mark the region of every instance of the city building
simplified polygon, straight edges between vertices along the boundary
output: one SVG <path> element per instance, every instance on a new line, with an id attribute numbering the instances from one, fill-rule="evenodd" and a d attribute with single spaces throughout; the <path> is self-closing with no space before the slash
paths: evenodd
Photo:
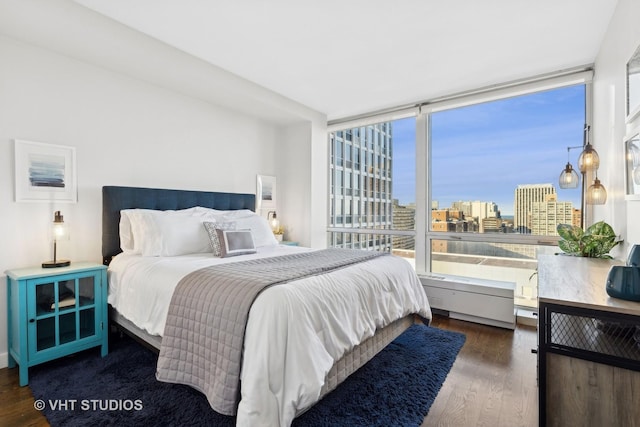
<path id="1" fill-rule="evenodd" d="M 551 184 L 529 184 L 525 185 L 518 185 L 515 191 L 514 204 L 514 231 L 517 233 L 528 234 L 532 234 L 530 220 L 533 203 L 538 202 L 544 202 L 547 196 L 556 193 L 555 187 Z"/>
<path id="2" fill-rule="evenodd" d="M 394 230 L 415 230 L 415 204 L 400 205 L 397 199 L 394 199 L 392 209 L 392 225 Z M 394 235 L 392 239 L 393 247 L 394 251 L 401 250 L 415 250 L 415 238 L 412 236 Z"/>
<path id="3" fill-rule="evenodd" d="M 392 177 L 392 124 L 387 122 L 330 133 L 330 183 L 331 187 L 329 227 L 344 227 L 356 229 L 390 229 L 393 224 L 393 203 L 391 187 Z M 362 234 L 355 237 L 355 233 L 342 232 L 344 233 L 329 233 L 330 246 L 390 251 L 392 246 L 392 236 L 380 234 Z"/>
<path id="4" fill-rule="evenodd" d="M 557 230 L 558 224 L 574 224 L 574 210 L 572 202 L 561 202 L 557 201 L 557 194 L 547 194 L 543 202 L 531 202 L 531 212 L 529 222 L 532 235 L 545 235 L 554 236 L 558 235 Z"/>

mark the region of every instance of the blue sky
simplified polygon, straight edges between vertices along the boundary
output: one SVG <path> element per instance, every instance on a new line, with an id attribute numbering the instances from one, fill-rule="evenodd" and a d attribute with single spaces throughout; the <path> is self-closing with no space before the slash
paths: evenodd
<path id="1" fill-rule="evenodd" d="M 433 198 L 438 201 L 442 208 L 450 206 L 452 201 L 463 200 L 496 202 L 503 215 L 512 215 L 515 188 L 521 184 L 554 184 L 560 201 L 571 201 L 576 208 L 580 208 L 580 189 L 563 190 L 558 187 L 558 179 L 567 161 L 567 146 L 580 146 L 583 142 L 585 92 L 584 86 L 580 85 L 440 112 L 432 114 L 432 180 Z M 393 174 L 393 194 L 402 204 L 415 201 L 415 118 L 409 118 L 393 122 L 394 169 Z M 570 153 L 570 160 L 575 170 L 580 149 L 573 149 Z"/>

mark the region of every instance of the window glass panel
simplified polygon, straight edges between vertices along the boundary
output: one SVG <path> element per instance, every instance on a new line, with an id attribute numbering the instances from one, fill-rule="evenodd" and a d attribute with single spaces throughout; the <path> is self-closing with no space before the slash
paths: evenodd
<path id="1" fill-rule="evenodd" d="M 343 146 L 342 139 L 340 138 L 335 138 L 335 162 L 336 166 L 343 166 Z"/>
<path id="2" fill-rule="evenodd" d="M 330 163 L 331 174 L 336 184 L 331 186 L 331 199 L 335 201 L 335 215 L 330 215 L 330 228 L 345 227 L 350 230 L 329 232 L 329 245 L 337 245 L 360 249 L 394 251 L 396 243 L 403 256 L 414 258 L 415 236 L 411 235 L 377 234 L 357 230 L 364 229 L 399 231 L 415 231 L 415 165 L 416 143 L 415 117 L 408 118 L 330 133 L 330 140 L 338 140 L 343 133 L 353 144 L 344 144 L 344 157 L 338 143 L 334 144 L 335 159 Z M 343 173 L 343 166 L 347 168 Z"/>
<path id="3" fill-rule="evenodd" d="M 577 160 L 581 150 L 586 113 L 586 85 L 577 85 L 433 113 L 430 118 L 430 138 L 431 167 L 429 173 L 432 193 L 431 214 L 427 241 L 430 264 L 427 268 L 431 273 L 449 276 L 453 280 L 458 277 L 506 281 L 515 284 L 516 306 L 537 307 L 537 254 L 558 252 L 558 247 L 538 245 L 526 235 L 557 236 L 557 224 L 581 225 L 582 187 L 574 189 L 559 189 L 558 179 L 568 160 L 577 170 Z M 441 232 L 462 233 L 462 237 L 437 238 Z M 567 147 L 578 147 L 574 152 Z"/>
<path id="4" fill-rule="evenodd" d="M 557 236 L 556 225 L 563 223 L 581 224 L 581 189 L 559 189 L 558 179 L 566 163 L 567 147 L 583 145 L 583 132 L 585 120 L 585 85 L 578 85 L 433 113 L 431 117 L 431 144 L 432 230 L 481 233 L 513 233 Z M 569 161 L 577 168 L 577 159 L 581 150 L 570 151 Z"/>

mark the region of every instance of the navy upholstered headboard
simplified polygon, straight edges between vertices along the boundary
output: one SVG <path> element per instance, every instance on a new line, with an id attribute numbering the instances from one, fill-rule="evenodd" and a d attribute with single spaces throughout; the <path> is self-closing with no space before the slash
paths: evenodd
<path id="1" fill-rule="evenodd" d="M 164 189 L 112 186 L 103 186 L 102 191 L 102 254 L 104 263 L 108 264 L 114 256 L 121 252 L 119 234 L 120 210 L 136 208 L 162 210 L 173 210 L 190 208 L 196 206 L 200 206 L 222 210 L 231 210 L 246 209 L 255 210 L 255 194 L 212 192 Z"/>

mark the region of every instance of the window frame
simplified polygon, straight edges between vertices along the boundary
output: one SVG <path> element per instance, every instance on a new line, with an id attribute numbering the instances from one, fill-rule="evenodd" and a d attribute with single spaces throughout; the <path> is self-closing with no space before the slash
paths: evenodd
<path id="1" fill-rule="evenodd" d="M 423 107 L 417 120 L 424 128 L 421 133 L 417 128 L 416 137 L 416 148 L 421 147 L 424 153 L 417 153 L 417 170 L 424 170 L 424 180 L 417 177 L 416 188 L 416 193 L 424 195 L 425 204 L 420 208 L 416 207 L 416 226 L 422 224 L 419 236 L 424 236 L 424 240 L 417 237 L 416 244 L 416 271 L 420 274 L 431 274 L 431 253 L 432 241 L 438 240 L 537 245 L 544 246 L 557 246 L 558 236 L 542 236 L 526 234 L 496 233 L 462 233 L 431 230 L 429 226 L 432 220 L 432 213 L 430 208 L 432 200 L 431 175 L 430 174 L 432 162 L 431 149 L 431 114 L 443 111 L 545 91 L 578 85 L 585 85 L 585 117 L 586 123 L 591 123 L 593 98 L 592 79 L 592 72 L 584 72 L 574 76 L 560 76 L 513 87 L 464 96 L 433 103 Z M 582 191 L 582 215 L 585 222 L 591 217 L 591 213 L 584 203 L 585 191 L 583 186 Z M 423 211 L 424 218 L 418 218 L 418 211 Z M 418 248 L 422 248 L 424 252 L 418 253 Z"/>
<path id="2" fill-rule="evenodd" d="M 589 66 L 488 87 L 402 107 L 398 107 L 385 112 L 330 122 L 327 128 L 327 137 L 332 145 L 331 133 L 395 120 L 414 116 L 416 121 L 416 205 L 415 230 L 404 230 L 339 227 L 327 227 L 327 233 L 337 232 L 361 234 L 379 234 L 405 236 L 413 236 L 415 240 L 415 266 L 417 274 L 430 274 L 431 256 L 431 245 L 433 240 L 440 240 L 557 246 L 558 236 L 542 236 L 522 234 L 464 233 L 433 231 L 428 226 L 432 220 L 431 205 L 431 114 L 442 111 L 554 89 L 576 85 L 585 85 L 585 123 L 592 123 L 593 107 L 592 67 Z M 592 221 L 593 210 L 584 203 L 584 186 L 582 192 L 582 216 L 584 225 Z M 332 206 L 332 188 L 330 183 L 328 197 L 329 201 L 328 206 Z M 362 181 L 361 192 L 368 190 L 367 183 Z M 331 224 L 329 210 L 327 221 Z M 333 158 L 333 147 L 329 155 Z"/>

